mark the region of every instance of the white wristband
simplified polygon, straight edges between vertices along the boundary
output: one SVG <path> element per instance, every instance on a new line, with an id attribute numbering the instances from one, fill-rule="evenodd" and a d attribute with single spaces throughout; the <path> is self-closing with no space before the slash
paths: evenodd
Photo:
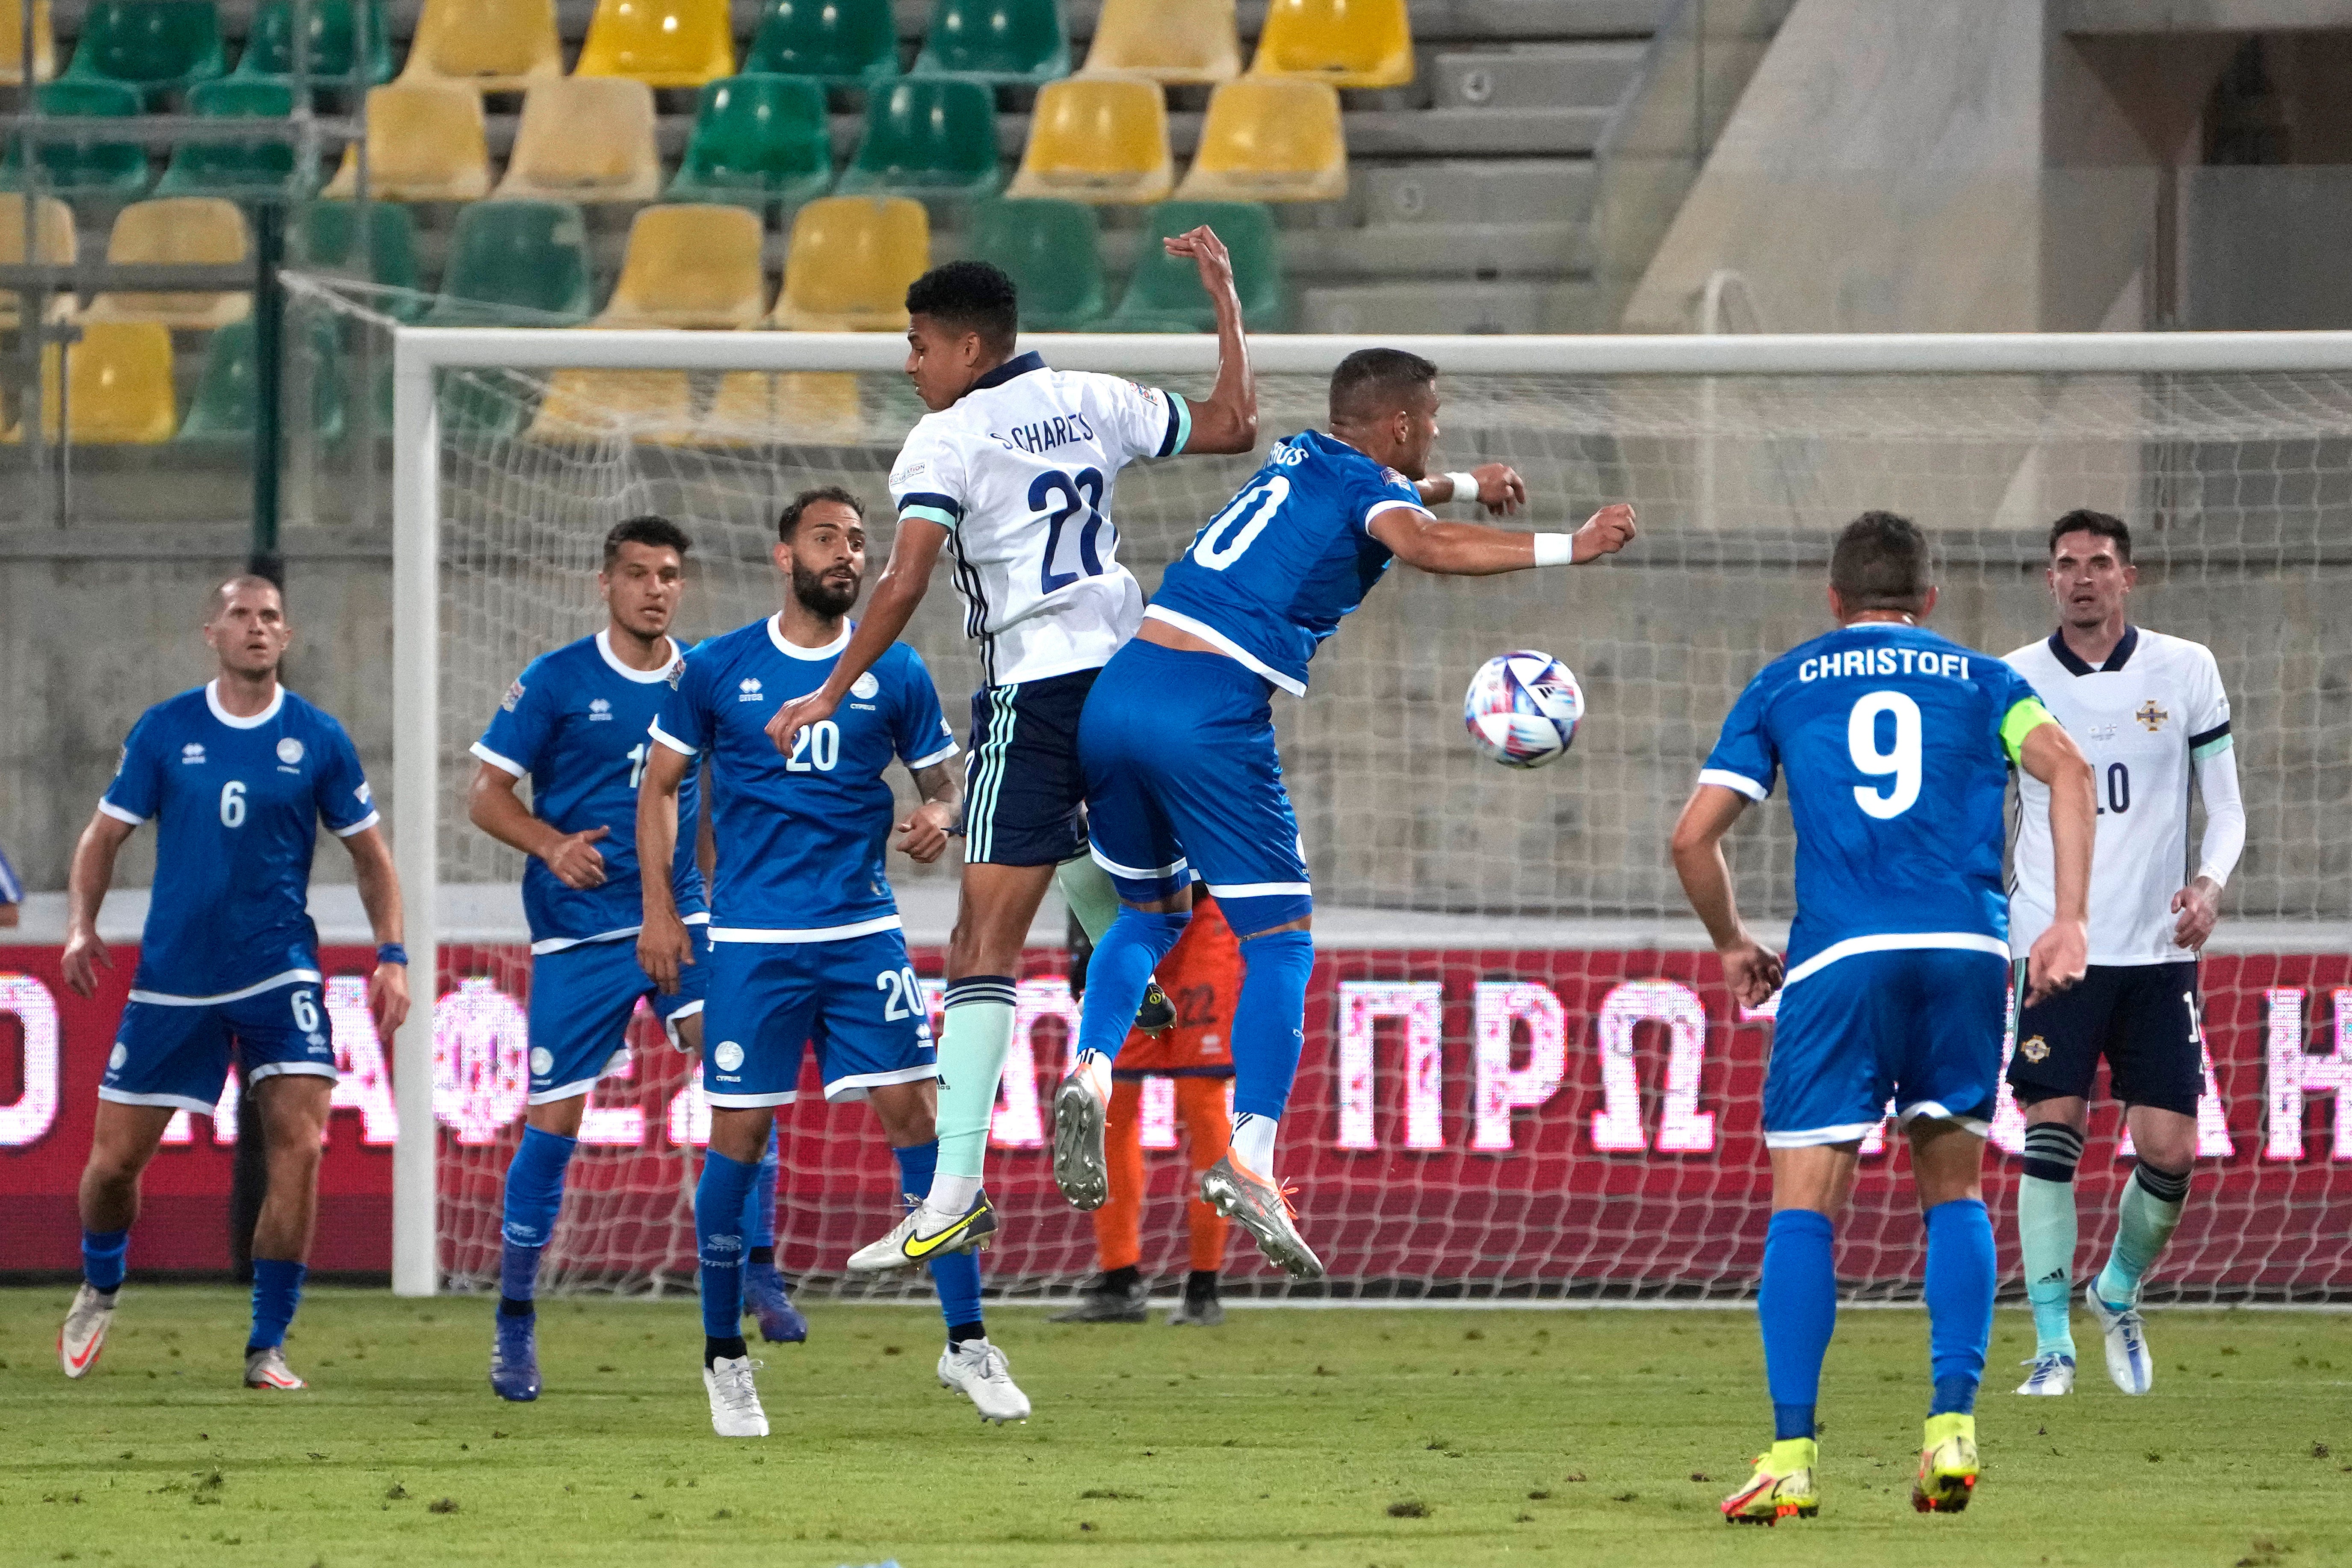
<path id="1" fill-rule="evenodd" d="M 1453 491 L 1448 500 L 1455 502 L 1475 501 L 1478 499 L 1479 484 L 1475 475 L 1467 472 L 1452 472 L 1445 476 L 1453 485 Z"/>
<path id="2" fill-rule="evenodd" d="M 1575 538 L 1571 533 L 1541 532 L 1532 535 L 1535 565 L 1540 567 L 1573 564 Z"/>

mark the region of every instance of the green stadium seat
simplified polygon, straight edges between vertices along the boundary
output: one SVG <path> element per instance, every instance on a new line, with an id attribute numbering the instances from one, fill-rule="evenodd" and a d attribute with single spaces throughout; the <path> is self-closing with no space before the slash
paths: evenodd
<path id="1" fill-rule="evenodd" d="M 875 89 L 868 102 L 864 137 L 837 189 L 844 195 L 897 194 L 916 196 L 983 196 L 995 193 L 1000 178 L 994 102 L 992 89 L 977 81 L 942 78 L 908 77 Z"/>
<path id="2" fill-rule="evenodd" d="M 210 0 L 95 0 L 86 15 L 66 78 L 127 82 L 151 94 L 176 91 L 225 74 L 226 61 L 216 7 Z"/>
<path id="3" fill-rule="evenodd" d="M 440 297 L 423 320 L 428 326 L 577 325 L 593 314 L 585 220 L 579 206 L 564 202 L 503 200 L 469 205 L 458 216 Z"/>
<path id="4" fill-rule="evenodd" d="M 259 367 L 255 324 L 249 320 L 218 329 L 210 339 L 197 390 L 176 438 L 184 443 L 250 440 L 258 418 Z M 334 321 L 323 316 L 313 317 L 310 331 L 310 428 L 322 440 L 336 440 L 343 433 L 344 413 L 339 345 Z M 285 389 L 289 395 L 294 390 L 290 376 Z"/>
<path id="5" fill-rule="evenodd" d="M 1280 331 L 1284 313 L 1282 271 L 1276 226 L 1268 210 L 1258 205 L 1177 201 L 1156 206 L 1148 216 L 1137 269 L 1117 310 L 1101 326 L 1108 331 L 1172 332 L 1213 330 L 1214 315 L 1192 259 L 1167 255 L 1161 241 L 1205 224 L 1213 227 L 1229 249 L 1245 322 L 1252 331 Z"/>
<path id="6" fill-rule="evenodd" d="M 149 178 L 148 154 L 140 143 L 79 142 L 45 142 L 39 154 L 45 187 L 56 195 L 135 200 L 145 192 Z M 99 80 L 60 80 L 37 89 L 38 108 L 45 115 L 94 118 L 135 118 L 144 110 L 141 90 L 126 84 Z M 12 138 L 0 175 L 0 188 L 22 188 L 22 142 Z"/>
<path id="7" fill-rule="evenodd" d="M 242 199 L 300 197 L 318 185 L 318 169 L 297 166 L 297 149 L 290 142 L 201 142 L 178 146 L 156 189 L 158 195 L 218 195 Z M 285 81 L 251 78 L 200 83 L 188 94 L 190 112 L 199 117 L 284 119 L 292 113 L 294 94 Z"/>
<path id="8" fill-rule="evenodd" d="M 315 86 L 331 88 L 348 84 L 354 71 L 355 8 L 365 9 L 365 81 L 372 87 L 391 81 L 395 68 L 383 0 L 310 0 L 306 68 Z M 295 35 L 292 0 L 268 0 L 255 14 L 235 76 L 240 78 L 289 76 L 293 72 Z"/>
<path id="9" fill-rule="evenodd" d="M 898 76 L 899 68 L 896 25 L 890 0 L 762 0 L 761 25 L 742 66 L 743 72 L 814 77 L 829 86 L 855 87 Z"/>
<path id="10" fill-rule="evenodd" d="M 830 133 L 824 89 L 814 80 L 768 74 L 746 74 L 710 83 L 701 90 L 698 114 L 679 168 L 667 191 L 668 200 L 792 206 L 824 195 L 833 181 Z"/>
<path id="11" fill-rule="evenodd" d="M 1070 47 L 1058 0 L 937 0 L 924 45 L 913 68 L 916 74 L 954 73 L 980 77 L 1000 84 L 1041 84 L 1070 75 Z"/>
<path id="12" fill-rule="evenodd" d="M 1099 226 L 1094 208 L 1085 204 L 1055 200 L 1007 200 L 987 203 L 980 209 L 971 231 L 969 257 L 995 265 L 1013 279 L 1019 293 L 1022 326 L 1025 331 L 1063 331 L 1082 330 L 1098 321 L 1108 310 L 1104 274 L 1098 249 Z"/>
<path id="13" fill-rule="evenodd" d="M 421 320 L 432 303 L 422 295 L 414 221 L 407 206 L 380 203 L 370 203 L 368 216 L 368 258 L 363 263 L 356 254 L 360 239 L 357 205 L 347 201 L 318 201 L 308 205 L 293 242 L 297 262 L 314 268 L 362 277 L 378 285 L 406 293 L 372 299 L 370 306 L 405 322 Z"/>

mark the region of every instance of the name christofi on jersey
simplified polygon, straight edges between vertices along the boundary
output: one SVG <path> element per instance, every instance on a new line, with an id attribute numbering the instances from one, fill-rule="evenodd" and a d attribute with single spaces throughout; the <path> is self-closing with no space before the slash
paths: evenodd
<path id="1" fill-rule="evenodd" d="M 990 436 L 1007 449 L 1017 449 L 1034 456 L 1075 440 L 1096 441 L 1097 437 L 1083 414 L 1075 412 L 1024 426 L 1013 426 L 1009 433 L 989 432 Z"/>
<path id="2" fill-rule="evenodd" d="M 1804 659 L 1797 668 L 1801 683 L 1832 678 L 1906 675 L 1935 676 L 1963 680 L 1970 679 L 1969 656 L 1908 647 L 1852 648 Z"/>

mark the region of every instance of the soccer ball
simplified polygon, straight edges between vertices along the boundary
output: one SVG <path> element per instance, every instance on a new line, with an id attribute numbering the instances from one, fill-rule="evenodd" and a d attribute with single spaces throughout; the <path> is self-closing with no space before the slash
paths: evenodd
<path id="1" fill-rule="evenodd" d="M 1530 769 L 1554 762 L 1570 748 L 1585 709 L 1578 680 L 1566 666 L 1543 652 L 1522 650 L 1500 655 L 1482 666 L 1470 683 L 1465 700 L 1465 723 L 1474 745 L 1482 754 L 1507 766 Z"/>

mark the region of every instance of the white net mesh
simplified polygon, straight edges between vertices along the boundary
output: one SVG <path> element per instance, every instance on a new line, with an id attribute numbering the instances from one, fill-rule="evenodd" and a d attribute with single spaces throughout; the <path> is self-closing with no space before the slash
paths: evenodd
<path id="1" fill-rule="evenodd" d="M 1822 629 L 1824 567 L 1833 528 L 1868 506 L 1913 515 L 1938 544 L 1944 633 L 1997 653 L 2047 635 L 2042 533 L 2059 512 L 2089 505 L 2132 521 L 2143 574 L 2135 619 L 2212 647 L 2231 695 L 2251 835 L 2203 979 L 2213 1085 L 2190 1215 L 2151 1282 L 2156 1298 L 2305 1297 L 2352 1290 L 2352 846 L 2339 827 L 2352 770 L 2352 376 L 2271 374 L 2181 376 L 1448 377 L 1437 466 L 1507 459 L 1528 477 L 1535 527 L 1565 528 L 1612 499 L 1640 506 L 1643 537 L 1606 568 L 1466 582 L 1395 572 L 1318 660 L 1313 697 L 1278 705 L 1286 765 L 1318 887 L 1319 944 L 1305 1065 L 1284 1131 L 1283 1170 L 1340 1294 L 1736 1294 L 1753 1287 L 1769 1191 L 1757 1117 L 1770 1022 L 1739 1013 L 1684 906 L 1664 851 L 1668 826 L 1731 699 L 1763 661 Z M 661 372 L 444 374 L 442 801 L 461 799 L 470 740 L 524 662 L 598 624 L 592 579 L 603 530 L 642 510 L 670 515 L 696 540 L 685 634 L 728 630 L 774 608 L 768 546 L 782 503 L 808 485 L 846 483 L 876 506 L 875 570 L 889 543 L 885 474 L 920 408 L 896 375 L 731 375 Z M 442 1268 L 461 1284 L 495 1270 L 499 1181 L 519 1127 L 527 973 L 512 855 L 446 812 L 439 828 L 444 921 Z M 695 1104 L 685 1061 L 654 1044 L 603 1088 L 551 1258 L 551 1283 L 643 1289 L 691 1281 Z M 986 1266 L 995 1287 L 1065 1289 L 1093 1268 L 1093 1235 L 1056 1195 L 1034 1137 L 1071 1020 L 1058 950 L 1034 951 L 990 1180 L 1006 1226 Z M 779 1256 L 791 1274 L 822 1284 L 896 1212 L 889 1160 L 865 1111 L 808 1098 L 787 1117 Z M 1521 774 L 1479 760 L 1461 732 L 1460 693 L 1481 660 L 1513 647 L 1547 649 L 1577 670 L 1591 710 L 1573 752 L 1553 769 Z M 1181 459 L 1129 468 L 1107 510 L 1145 588 L 1255 466 L 1246 458 Z M 1864 1292 L 1915 1289 L 1924 1248 L 1898 1147 L 1872 1152 L 1841 1239 L 1840 1273 Z M 1790 915 L 1790 833 L 1777 797 L 1737 833 L 1732 854 L 1743 907 L 1768 928 Z M 909 631 L 959 721 L 975 667 L 945 573 Z M 2083 1168 L 2084 1268 L 2103 1255 L 2126 1161 L 2103 1087 Z M 1143 1268 L 1164 1277 L 1185 1267 L 1181 1153 L 1150 1153 Z M 952 870 L 900 865 L 918 969 L 935 977 Z M 2012 1287 L 2019 1116 L 2006 1103 L 1987 1183 Z M 1270 439 L 1320 422 L 1320 377 L 1262 377 L 1262 426 Z M 1227 1273 L 1270 1292 L 1286 1289 L 1239 1242 Z M 1207 377 L 1151 378 L 1201 395 Z"/>

